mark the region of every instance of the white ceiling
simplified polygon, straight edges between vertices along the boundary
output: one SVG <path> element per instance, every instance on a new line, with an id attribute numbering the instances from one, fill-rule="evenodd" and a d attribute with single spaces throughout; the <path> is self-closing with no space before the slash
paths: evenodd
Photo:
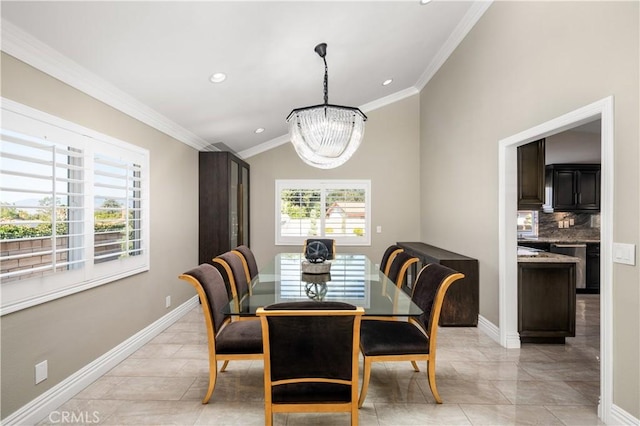
<path id="1" fill-rule="evenodd" d="M 322 103 L 324 65 L 313 49 L 319 42 L 326 42 L 329 73 L 329 103 L 360 107 L 366 112 L 394 100 L 416 93 L 428 80 L 487 8 L 489 3 L 466 1 L 434 1 L 425 5 L 413 1 L 286 1 L 106 2 L 81 1 L 61 2 L 2 1 L 3 50 L 40 68 L 66 67 L 66 71 L 57 77 L 97 97 L 146 122 L 199 149 L 215 149 L 210 146 L 221 143 L 246 156 L 287 141 L 285 118 L 293 108 Z M 223 84 L 212 84 L 209 80 L 211 73 L 223 71 L 229 76 Z M 392 78 L 394 83 L 382 87 L 382 81 Z M 253 133 L 259 126 L 266 130 L 260 134 Z M 38 64 L 49 58 L 47 67 Z"/>

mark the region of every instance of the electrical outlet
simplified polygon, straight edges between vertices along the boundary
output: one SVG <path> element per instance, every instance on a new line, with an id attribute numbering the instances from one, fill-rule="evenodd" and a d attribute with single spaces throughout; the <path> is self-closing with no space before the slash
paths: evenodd
<path id="1" fill-rule="evenodd" d="M 564 223 L 563 221 L 559 221 L 558 224 L 558 228 L 564 228 Z"/>
<path id="2" fill-rule="evenodd" d="M 39 363 L 35 365 L 35 384 L 38 384 L 47 379 L 48 375 L 48 361 L 46 360 L 44 361 Z"/>
<path id="3" fill-rule="evenodd" d="M 171 296 L 169 295 L 170 296 L 166 296 L 165 305 L 166 308 L 169 308 L 171 305 Z"/>
<path id="4" fill-rule="evenodd" d="M 569 218 L 569 224 L 570 226 L 574 226 L 575 225 L 575 221 L 572 217 L 570 220 Z"/>
<path id="5" fill-rule="evenodd" d="M 382 233 L 382 226 L 378 225 L 376 228 L 376 232 L 378 233 Z"/>

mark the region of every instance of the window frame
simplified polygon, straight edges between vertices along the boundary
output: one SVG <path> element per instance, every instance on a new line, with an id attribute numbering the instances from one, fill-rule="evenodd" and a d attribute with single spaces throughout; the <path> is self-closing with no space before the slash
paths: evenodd
<path id="1" fill-rule="evenodd" d="M 84 162 L 83 192 L 84 202 L 83 236 L 84 262 L 83 267 L 45 274 L 41 276 L 0 283 L 2 298 L 0 306 L 0 316 L 4 315 L 112 282 L 150 270 L 150 154 L 148 150 L 8 99 L 0 97 L 2 117 L 2 129 L 40 138 L 39 134 L 54 135 L 67 146 L 81 149 Z M 129 256 L 102 263 L 94 263 L 94 199 L 93 164 L 97 153 L 121 159 L 132 164 L 140 165 L 142 172 L 140 183 L 141 201 L 141 215 L 138 219 L 140 223 L 142 254 L 134 256 Z"/>
<path id="2" fill-rule="evenodd" d="M 336 189 L 363 189 L 365 192 L 365 212 L 364 237 L 347 237 L 331 234 L 325 234 L 325 225 L 326 217 L 320 217 L 321 224 L 320 229 L 320 235 L 313 237 L 318 238 L 331 238 L 335 239 L 337 244 L 343 246 L 371 246 L 371 211 L 372 201 L 371 180 L 328 179 L 279 179 L 275 181 L 275 246 L 292 245 L 303 245 L 305 240 L 311 236 L 283 236 L 281 232 L 281 191 L 288 189 L 306 189 L 317 190 L 321 192 L 321 200 L 325 199 L 324 195 L 327 190 Z"/>

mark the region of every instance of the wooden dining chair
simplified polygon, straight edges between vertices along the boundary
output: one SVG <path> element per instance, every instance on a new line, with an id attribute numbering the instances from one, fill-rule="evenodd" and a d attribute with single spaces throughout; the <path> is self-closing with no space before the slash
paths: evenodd
<path id="1" fill-rule="evenodd" d="M 263 346 L 261 325 L 259 321 L 231 321 L 231 318 L 223 314 L 223 309 L 230 301 L 224 281 L 219 271 L 211 265 L 205 263 L 180 275 L 180 279 L 186 281 L 194 287 L 200 299 L 206 327 L 209 358 L 209 382 L 206 394 L 202 401 L 203 404 L 207 404 L 213 393 L 217 377 L 217 361 L 224 361 L 220 372 L 225 371 L 229 361 L 236 360 L 263 359 Z"/>
<path id="2" fill-rule="evenodd" d="M 380 270 L 384 275 L 388 276 L 390 267 L 392 262 L 397 255 L 399 253 L 405 250 L 397 245 L 392 245 L 387 248 L 383 254 L 380 264 Z"/>
<path id="3" fill-rule="evenodd" d="M 464 277 L 464 275 L 447 267 L 435 263 L 427 265 L 421 269 L 412 290 L 412 301 L 424 311 L 421 315 L 416 317 L 409 317 L 407 321 L 391 320 L 380 320 L 362 321 L 360 339 L 360 350 L 364 357 L 363 382 L 358 405 L 362 406 L 366 397 L 371 373 L 372 362 L 411 361 L 414 371 L 419 372 L 417 361 L 426 361 L 428 382 L 432 393 L 437 403 L 443 403 L 437 390 L 435 376 L 436 347 L 439 318 L 444 298 L 449 287 L 456 281 Z"/>
<path id="4" fill-rule="evenodd" d="M 243 263 L 248 282 L 250 282 L 257 276 L 259 272 L 255 256 L 249 247 L 245 245 L 241 245 L 232 250 L 232 252 L 239 254 Z"/>
<path id="5" fill-rule="evenodd" d="M 229 251 L 218 256 L 213 259 L 213 265 L 219 270 L 225 281 L 230 296 L 236 305 L 237 312 L 240 312 L 240 308 L 245 297 L 251 294 L 252 289 L 245 270 L 242 256 L 239 252 Z"/>
<path id="6" fill-rule="evenodd" d="M 340 302 L 328 302 L 307 301 L 276 304 L 258 309 L 257 314 L 261 318 L 264 350 L 265 424 L 272 425 L 273 413 L 292 412 L 345 412 L 351 414 L 351 425 L 358 425 L 358 373 L 360 326 L 364 309 Z"/>
<path id="7" fill-rule="evenodd" d="M 420 260 L 416 257 L 412 256 L 406 252 L 403 251 L 396 254 L 389 266 L 389 270 L 386 276 L 396 284 L 398 288 L 403 288 L 409 267 L 414 264 L 415 264 Z"/>

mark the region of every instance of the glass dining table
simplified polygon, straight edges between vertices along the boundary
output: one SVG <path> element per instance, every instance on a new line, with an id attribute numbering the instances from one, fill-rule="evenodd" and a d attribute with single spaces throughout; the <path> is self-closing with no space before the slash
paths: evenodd
<path id="1" fill-rule="evenodd" d="M 330 269 L 329 273 L 311 274 L 303 273 L 302 264 L 305 259 L 303 253 L 280 253 L 269 263 L 262 268 L 251 283 L 251 292 L 240 301 L 232 300 L 223 312 L 228 315 L 247 316 L 255 315 L 256 309 L 276 303 L 314 300 L 321 301 L 340 301 L 364 308 L 366 316 L 411 316 L 420 315 L 422 311 L 404 290 L 398 288 L 395 283 L 386 277 L 365 254 L 337 254 L 335 259 L 330 261 Z"/>

